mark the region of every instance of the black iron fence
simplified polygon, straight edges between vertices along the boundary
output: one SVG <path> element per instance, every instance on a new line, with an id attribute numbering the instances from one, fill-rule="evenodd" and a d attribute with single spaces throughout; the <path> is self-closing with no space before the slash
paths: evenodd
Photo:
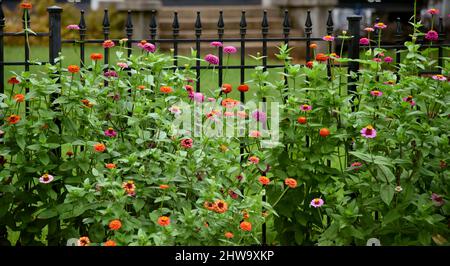
<path id="1" fill-rule="evenodd" d="M 153 11 L 149 26 L 149 37 L 146 41 L 155 44 L 172 44 L 174 64 L 172 68 L 185 68 L 178 63 L 179 43 L 191 43 L 195 45 L 196 57 L 200 60 L 201 50 L 201 44 L 206 42 L 219 41 L 225 43 L 235 42 L 240 43 L 240 61 L 239 65 L 222 66 L 223 51 L 219 48 L 218 83 L 218 87 L 222 86 L 224 68 L 241 70 L 239 76 L 241 84 L 245 83 L 245 69 L 255 69 L 256 65 L 246 64 L 246 44 L 252 42 L 261 43 L 262 66 L 265 71 L 270 68 L 284 68 L 285 64 L 269 64 L 268 59 L 268 44 L 275 42 L 289 45 L 292 41 L 305 43 L 305 52 L 304 57 L 307 62 L 312 60 L 312 50 L 309 45 L 313 42 L 324 42 L 322 35 L 334 35 L 334 25 L 332 17 L 332 12 L 330 9 L 326 22 L 326 33 L 317 33 L 318 38 L 313 36 L 313 28 L 310 11 L 307 11 L 304 27 L 304 36 L 292 36 L 290 32 L 292 27 L 288 11 L 284 12 L 283 26 L 279 37 L 269 37 L 270 24 L 267 12 L 263 11 L 261 23 L 261 38 L 251 38 L 247 37 L 246 11 L 242 11 L 239 28 L 240 38 L 225 38 L 224 21 L 222 10 L 218 12 L 217 38 L 202 38 L 202 25 L 200 12 L 198 12 L 194 23 L 193 38 L 179 38 L 180 26 L 177 12 L 174 12 L 172 27 L 172 38 L 158 38 L 158 26 L 156 18 L 156 11 Z M 87 26 L 85 22 L 84 11 L 80 11 L 79 32 L 78 39 L 62 39 L 61 30 L 62 32 L 61 18 L 63 11 L 61 7 L 53 6 L 48 8 L 49 27 L 48 32 L 27 33 L 26 29 L 30 29 L 31 23 L 28 9 L 23 9 L 23 32 L 5 32 L 5 19 L 2 8 L 2 2 L 0 2 L 0 93 L 4 93 L 5 77 L 5 66 L 24 66 L 24 71 L 29 71 L 31 65 L 36 64 L 30 60 L 30 48 L 25 40 L 24 45 L 24 61 L 10 62 L 4 62 L 4 56 L 5 52 L 4 37 L 8 36 L 20 38 L 48 38 L 48 45 L 49 57 L 48 62 L 38 62 L 42 64 L 48 63 L 54 64 L 61 51 L 63 44 L 79 44 L 80 66 L 85 64 L 86 44 L 101 44 L 106 40 L 110 39 L 110 21 L 108 10 L 103 11 L 103 39 L 87 39 Z M 359 41 L 362 33 L 361 16 L 349 16 L 347 35 L 354 37 L 348 43 L 346 51 L 348 57 L 352 59 L 359 59 L 361 50 Z M 417 41 L 426 47 L 433 47 L 438 49 L 438 66 L 443 67 L 443 51 L 449 44 L 444 42 L 446 35 L 444 29 L 443 18 L 438 18 L 437 29 L 440 38 L 431 45 L 423 39 Z M 405 48 L 403 42 L 405 41 L 399 18 L 396 23 L 396 44 L 380 45 L 386 49 L 395 50 L 395 63 L 400 64 L 402 55 L 398 51 Z M 131 11 L 129 11 L 124 29 L 124 36 L 128 50 L 128 57 L 132 52 L 132 46 L 142 40 L 133 39 L 134 30 Z M 198 59 L 195 66 L 196 74 L 196 91 L 199 92 L 201 83 L 200 77 L 201 71 L 213 67 L 202 65 Z M 351 61 L 346 65 L 339 66 L 348 68 L 348 73 L 359 71 L 359 62 Z M 355 92 L 357 77 L 349 77 L 348 92 Z M 104 48 L 104 63 L 108 64 L 110 59 L 109 48 Z M 266 244 L 266 227 L 263 223 L 262 232 L 262 243 Z M 245 93 L 240 91 L 240 101 L 245 103 Z M 332 76 L 330 69 L 332 62 L 328 59 L 328 76 Z M 440 73 L 436 71 L 423 71 L 424 74 Z M 376 29 L 373 37 L 377 39 L 379 33 Z M 331 51 L 332 42 L 328 42 L 328 47 Z M 121 39 L 111 39 L 118 44 Z M 244 149 L 241 143 L 241 155 Z M 289 81 L 285 77 L 285 84 Z"/>

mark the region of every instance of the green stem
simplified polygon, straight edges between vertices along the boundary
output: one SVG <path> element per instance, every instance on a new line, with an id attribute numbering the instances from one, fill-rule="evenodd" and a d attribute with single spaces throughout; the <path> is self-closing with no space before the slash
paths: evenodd
<path id="1" fill-rule="evenodd" d="M 289 188 L 287 185 L 285 189 L 279 197 L 272 206 L 272 208 L 274 208 L 285 194 Z"/>

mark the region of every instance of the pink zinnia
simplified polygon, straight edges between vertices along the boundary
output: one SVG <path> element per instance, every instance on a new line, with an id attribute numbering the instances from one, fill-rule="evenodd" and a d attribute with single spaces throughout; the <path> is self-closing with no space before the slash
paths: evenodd
<path id="1" fill-rule="evenodd" d="M 360 130 L 360 132 L 363 137 L 368 138 L 375 138 L 377 134 L 377 131 L 370 125 L 367 126 Z"/>
<path id="2" fill-rule="evenodd" d="M 205 102 L 204 101 L 205 97 L 202 93 L 198 92 L 194 92 L 196 93 L 193 93 L 193 97 L 194 101 L 198 102 L 199 103 Z"/>
<path id="3" fill-rule="evenodd" d="M 66 29 L 71 30 L 80 30 L 80 27 L 79 26 L 75 24 L 70 24 L 72 25 L 68 25 L 66 28 Z"/>
<path id="4" fill-rule="evenodd" d="M 250 158 L 249 156 L 249 161 L 253 164 L 258 164 L 260 160 L 259 158 L 255 156 L 251 156 Z"/>
<path id="5" fill-rule="evenodd" d="M 393 58 L 388 56 L 384 58 L 384 62 L 389 63 L 393 62 Z"/>
<path id="6" fill-rule="evenodd" d="M 413 99 L 413 96 L 409 96 L 407 97 L 406 97 L 402 99 L 404 102 L 408 102 L 411 106 L 415 106 L 416 103 L 415 102 Z"/>
<path id="7" fill-rule="evenodd" d="M 214 41 L 210 43 L 210 46 L 215 47 L 222 47 L 223 46 L 222 42 L 216 41 Z"/>
<path id="8" fill-rule="evenodd" d="M 113 130 L 115 129 L 112 128 L 108 128 L 108 129 L 104 131 L 104 135 L 108 137 L 115 137 L 117 136 L 117 132 Z"/>
<path id="9" fill-rule="evenodd" d="M 425 36 L 425 39 L 432 41 L 437 41 L 439 38 L 439 36 L 437 32 L 433 30 L 431 30 L 427 32 Z"/>
<path id="10" fill-rule="evenodd" d="M 250 132 L 249 136 L 253 138 L 257 138 L 261 136 L 261 133 L 259 131 L 255 130 L 254 130 Z"/>
<path id="11" fill-rule="evenodd" d="M 328 35 L 326 37 L 325 35 L 322 39 L 325 41 L 331 41 L 329 42 L 334 41 L 335 37 Z"/>
<path id="12" fill-rule="evenodd" d="M 214 102 L 217 100 L 215 98 L 209 97 L 208 96 L 208 101 L 210 102 Z"/>
<path id="13" fill-rule="evenodd" d="M 48 174 L 46 174 L 42 175 L 39 179 L 39 182 L 45 184 L 52 182 L 54 178 L 53 176 Z"/>
<path id="14" fill-rule="evenodd" d="M 431 198 L 435 205 L 437 206 L 441 206 L 445 203 L 443 197 L 435 193 L 432 193 Z"/>
<path id="15" fill-rule="evenodd" d="M 374 27 L 379 29 L 383 29 L 387 28 L 387 25 L 381 22 L 377 23 L 374 25 Z"/>
<path id="16" fill-rule="evenodd" d="M 367 27 L 363 30 L 369 32 L 373 32 L 375 29 L 371 27 Z"/>
<path id="17" fill-rule="evenodd" d="M 359 42 L 361 46 L 362 45 L 369 45 L 370 41 L 368 38 L 361 38 Z"/>
<path id="18" fill-rule="evenodd" d="M 234 112 L 225 111 L 224 114 L 225 117 L 233 117 L 234 116 Z"/>
<path id="19" fill-rule="evenodd" d="M 372 96 L 379 97 L 383 95 L 384 94 L 380 91 L 376 90 L 372 90 L 370 93 Z"/>
<path id="20" fill-rule="evenodd" d="M 237 111 L 237 116 L 240 118 L 246 118 L 247 117 L 247 113 L 244 111 Z"/>
<path id="21" fill-rule="evenodd" d="M 306 111 L 310 111 L 312 110 L 312 106 L 307 104 L 302 104 L 304 105 L 301 105 L 300 109 L 303 111 L 308 112 Z"/>
<path id="22" fill-rule="evenodd" d="M 207 54 L 209 55 L 206 55 L 204 59 L 210 64 L 214 65 L 218 65 L 219 63 L 219 58 L 216 56 L 211 54 Z"/>
<path id="23" fill-rule="evenodd" d="M 118 76 L 117 72 L 116 72 L 112 70 L 109 70 L 105 72 L 104 75 L 106 77 L 118 77 Z"/>
<path id="24" fill-rule="evenodd" d="M 382 60 L 379 58 L 373 58 L 373 61 L 380 63 Z"/>
<path id="25" fill-rule="evenodd" d="M 260 122 L 264 123 L 267 119 L 267 117 L 266 113 L 265 113 L 261 111 L 257 110 L 252 113 L 252 118 L 257 121 Z"/>
<path id="26" fill-rule="evenodd" d="M 227 54 L 233 54 L 237 52 L 237 51 L 236 47 L 232 46 L 226 46 L 223 48 L 223 52 Z"/>
<path id="27" fill-rule="evenodd" d="M 153 44 L 151 43 L 147 43 L 143 45 L 142 49 L 150 53 L 151 53 L 155 52 L 156 48 L 157 47 Z"/>
<path id="28" fill-rule="evenodd" d="M 439 74 L 437 75 L 433 75 L 432 77 L 434 80 L 445 81 L 448 79 L 443 75 Z"/>
<path id="29" fill-rule="evenodd" d="M 178 115 L 181 114 L 181 109 L 177 106 L 174 105 L 170 107 L 169 110 L 172 114 Z"/>
<path id="30" fill-rule="evenodd" d="M 351 168 L 352 167 L 354 171 L 357 171 L 361 168 L 362 164 L 361 162 L 354 162 L 351 164 Z"/>
<path id="31" fill-rule="evenodd" d="M 320 198 L 316 198 L 312 200 L 310 204 L 310 206 L 317 208 L 323 206 L 324 204 L 324 200 Z"/>
<path id="32" fill-rule="evenodd" d="M 432 9 L 427 10 L 427 13 L 432 15 L 436 15 L 440 13 L 439 9 L 434 8 L 430 8 Z"/>
<path id="33" fill-rule="evenodd" d="M 128 64 L 123 62 L 118 62 L 117 65 L 121 68 L 123 69 L 128 68 Z"/>
<path id="34" fill-rule="evenodd" d="M 193 140 L 189 138 L 187 139 L 183 139 L 181 142 L 181 146 L 184 148 L 191 148 L 193 145 Z"/>
<path id="35" fill-rule="evenodd" d="M 111 40 L 105 40 L 103 43 L 103 47 L 106 48 L 111 48 L 115 46 L 114 42 Z"/>

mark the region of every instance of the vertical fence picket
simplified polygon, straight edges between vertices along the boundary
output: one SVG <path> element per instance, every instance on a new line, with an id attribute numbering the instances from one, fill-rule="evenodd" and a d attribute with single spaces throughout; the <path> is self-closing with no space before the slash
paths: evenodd
<path id="1" fill-rule="evenodd" d="M 348 51 L 348 58 L 353 59 L 359 59 L 360 45 L 359 43 L 360 35 L 361 16 L 347 16 L 348 24 L 348 32 L 352 37 L 349 42 Z M 355 111 L 354 100 L 356 96 L 356 84 L 357 78 L 352 78 L 354 77 L 349 76 L 348 81 L 347 94 L 353 94 L 352 101 L 352 111 Z M 359 69 L 359 63 L 351 60 L 348 64 L 348 74 L 357 73 Z"/>
<path id="2" fill-rule="evenodd" d="M 327 35 L 332 35 L 334 30 L 334 25 L 332 17 L 332 10 L 328 10 L 328 16 L 326 24 L 327 26 Z M 333 59 L 329 58 L 327 61 L 327 76 L 330 81 L 331 79 L 331 74 L 332 76 L 331 69 L 331 64 L 334 63 Z M 330 52 L 331 54 L 333 46 L 333 42 L 328 42 L 328 49 Z"/>
<path id="3" fill-rule="evenodd" d="M 81 9 L 80 14 L 80 21 L 78 27 L 79 25 L 79 35 L 80 55 L 80 64 L 81 66 L 85 66 L 85 41 L 86 33 L 87 29 L 85 21 L 85 14 L 84 16 L 85 11 Z"/>
<path id="4" fill-rule="evenodd" d="M 202 27 L 200 13 L 198 10 L 197 13 L 195 24 L 194 27 L 195 27 L 195 31 L 196 41 L 195 40 L 196 48 L 196 92 L 200 92 L 200 84 L 201 86 L 200 79 L 200 52 L 201 54 L 200 48 L 201 42 L 200 44 L 200 39 L 202 31 Z"/>
<path id="5" fill-rule="evenodd" d="M 127 15 L 126 23 L 125 27 L 125 31 L 127 40 L 126 44 L 127 46 L 127 55 L 129 59 L 132 53 L 132 46 L 133 30 L 132 15 L 131 10 L 128 10 Z"/>
<path id="6" fill-rule="evenodd" d="M 246 51 L 245 40 L 247 28 L 246 15 L 246 11 L 242 9 L 240 24 L 240 84 L 244 84 L 245 82 L 245 55 Z M 241 140 L 240 145 L 240 158 L 241 164 L 244 160 L 244 149 L 245 147 L 243 142 Z M 245 102 L 245 92 L 241 91 L 240 92 L 240 101 L 243 105 Z M 245 133 L 245 128 L 243 131 L 244 135 Z"/>
<path id="7" fill-rule="evenodd" d="M 104 10 L 103 25 L 103 30 L 104 40 L 108 40 L 109 38 L 110 31 L 110 27 L 109 14 L 108 9 L 106 9 Z M 104 48 L 104 64 L 107 65 L 109 64 L 109 48 Z"/>
<path id="8" fill-rule="evenodd" d="M 152 42 L 155 46 L 156 45 L 155 40 L 156 40 L 157 32 L 157 19 L 156 21 L 157 12 L 156 10 L 152 10 L 150 24 L 150 34 L 151 44 Z"/>
<path id="9" fill-rule="evenodd" d="M 305 56 L 306 62 L 307 62 L 311 60 L 311 47 L 310 49 L 311 42 L 312 28 L 311 11 L 309 10 L 307 10 L 307 17 L 305 23 L 305 31 L 306 43 Z"/>
<path id="10" fill-rule="evenodd" d="M 439 21 L 437 26 L 437 30 L 439 38 L 438 40 L 438 44 L 442 44 L 444 41 L 446 37 L 445 26 L 444 27 L 443 17 L 439 17 Z M 439 67 L 443 67 L 443 49 L 442 45 L 438 45 L 438 65 Z"/>
<path id="11" fill-rule="evenodd" d="M 179 26 L 178 13 L 176 10 L 174 13 L 174 17 L 172 25 L 173 39 L 173 54 L 174 66 L 177 67 L 178 65 L 178 41 L 177 41 L 179 34 Z M 174 72 L 176 69 L 177 68 L 174 68 Z"/>
<path id="12" fill-rule="evenodd" d="M 4 63 L 4 36 L 3 36 L 5 24 L 5 18 L 3 10 L 2 2 L 0 0 L 0 93 L 5 93 L 5 83 L 4 78 L 5 80 L 4 74 L 5 70 Z"/>
<path id="13" fill-rule="evenodd" d="M 24 37 L 24 56 L 25 60 L 24 69 L 26 72 L 30 71 L 30 53 L 29 40 L 30 34 L 25 32 Z M 24 9 L 23 12 L 22 22 L 23 26 L 23 30 L 25 31 L 30 28 L 31 23 L 30 14 L 28 9 Z M 30 110 L 29 101 L 25 101 L 25 112 L 26 116 L 28 115 Z M 25 88 L 25 92 L 27 93 L 29 92 L 29 88 Z"/>
<path id="14" fill-rule="evenodd" d="M 395 40 L 397 45 L 400 45 L 402 41 L 403 37 L 403 33 L 402 28 L 401 21 L 400 17 L 397 17 L 396 22 Z M 401 55 L 398 48 L 395 49 L 396 53 L 396 63 L 398 67 L 401 61 Z"/>
<path id="15" fill-rule="evenodd" d="M 220 48 L 218 50 L 219 61 L 218 70 L 218 85 L 219 89 L 222 85 L 223 81 L 223 50 L 224 49 Z M 224 28 L 223 12 L 224 11 L 220 10 L 219 15 L 219 19 L 217 25 L 218 34 L 218 38 L 219 42 L 223 42 Z"/>
<path id="16" fill-rule="evenodd" d="M 289 17 L 289 13 L 287 9 L 286 8 L 284 12 L 283 25 L 283 30 L 284 44 L 288 46 L 286 47 L 289 48 L 289 37 L 291 25 Z M 285 60 L 284 73 L 286 74 L 284 77 L 284 85 L 285 83 L 284 93 L 287 93 L 289 84 L 288 83 L 288 77 L 286 76 L 288 73 L 286 66 L 286 64 L 288 60 Z M 287 99 L 287 95 L 283 97 L 283 102 L 286 103 Z"/>

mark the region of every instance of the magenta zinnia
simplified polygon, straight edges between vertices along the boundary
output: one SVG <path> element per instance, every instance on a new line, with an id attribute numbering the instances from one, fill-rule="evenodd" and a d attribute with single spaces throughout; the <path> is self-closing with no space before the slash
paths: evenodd
<path id="1" fill-rule="evenodd" d="M 113 130 L 115 129 L 112 128 L 108 128 L 108 129 L 104 131 L 104 135 L 108 137 L 115 137 L 117 136 L 117 132 Z"/>
<path id="2" fill-rule="evenodd" d="M 308 112 L 306 111 L 310 111 L 312 110 L 312 106 L 307 104 L 302 104 L 304 105 L 301 105 L 300 109 L 303 111 Z"/>
<path id="3" fill-rule="evenodd" d="M 367 126 L 360 130 L 360 132 L 363 137 L 368 138 L 375 138 L 377 134 L 377 131 L 370 125 Z"/>
<path id="4" fill-rule="evenodd" d="M 312 200 L 310 204 L 310 206 L 317 208 L 322 206 L 323 204 L 324 206 L 324 200 L 320 198 L 316 198 Z"/>
<path id="5" fill-rule="evenodd" d="M 212 54 L 207 54 L 209 55 L 206 55 L 204 59 L 210 64 L 213 65 L 218 65 L 219 63 L 219 58 L 216 56 Z"/>

